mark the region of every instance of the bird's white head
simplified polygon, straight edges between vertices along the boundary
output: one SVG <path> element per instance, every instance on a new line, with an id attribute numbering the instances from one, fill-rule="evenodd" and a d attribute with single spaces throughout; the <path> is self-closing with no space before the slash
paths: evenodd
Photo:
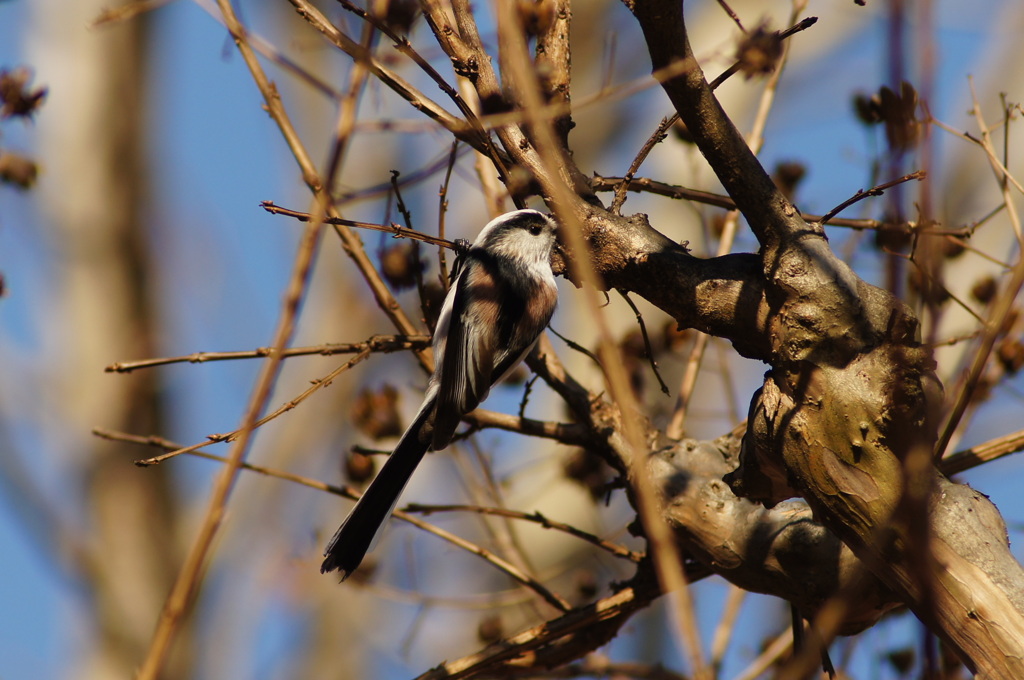
<path id="1" fill-rule="evenodd" d="M 556 242 L 557 225 L 550 217 L 536 210 L 524 209 L 501 215 L 485 225 L 472 246 L 489 252 L 492 256 L 518 260 L 526 268 L 550 277 L 550 256 Z"/>

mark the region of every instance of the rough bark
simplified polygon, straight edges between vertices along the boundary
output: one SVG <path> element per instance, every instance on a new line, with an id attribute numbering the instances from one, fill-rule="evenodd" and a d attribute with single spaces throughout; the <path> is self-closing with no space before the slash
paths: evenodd
<path id="1" fill-rule="evenodd" d="M 662 84 L 698 146 L 760 240 L 765 297 L 772 312 L 760 338 L 772 368 L 754 402 L 743 456 L 759 470 L 742 470 L 734 479 L 735 489 L 763 491 L 768 504 L 784 498 L 790 485 L 806 499 L 820 520 L 833 531 L 938 634 L 957 646 L 970 668 L 989 678 L 1024 678 L 1024 571 L 1011 555 L 999 512 L 980 494 L 945 480 L 929 463 L 941 394 L 928 353 L 917 343 L 917 323 L 910 311 L 891 295 L 860 280 L 830 250 L 819 224 L 807 224 L 771 181 L 716 101 L 689 49 L 680 3 L 669 0 L 636 1 L 631 7 L 645 35 L 655 69 L 682 63 L 683 73 Z"/>
<path id="2" fill-rule="evenodd" d="M 803 501 L 790 501 L 768 508 L 759 503 L 736 496 L 722 478 L 735 468 L 740 450 L 740 437 L 729 435 L 712 442 L 686 441 L 653 454 L 650 466 L 651 475 L 660 480 L 666 497 L 666 514 L 686 552 L 744 590 L 775 595 L 795 604 L 805 618 L 812 619 L 838 594 L 843 593 L 846 608 L 839 633 L 850 636 L 875 624 L 884 614 L 901 605 L 892 592 L 877 579 L 866 574 L 857 556 L 831 532 L 813 518 L 811 509 Z"/>

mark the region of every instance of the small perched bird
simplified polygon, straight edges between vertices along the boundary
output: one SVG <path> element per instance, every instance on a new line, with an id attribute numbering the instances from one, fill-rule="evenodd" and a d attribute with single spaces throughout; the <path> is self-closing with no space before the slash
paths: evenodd
<path id="1" fill-rule="evenodd" d="M 373 545 L 408 481 L 426 451 L 446 448 L 463 416 L 477 407 L 486 397 L 491 386 L 508 375 L 531 350 L 553 314 L 557 301 L 557 289 L 549 259 L 556 242 L 556 223 L 541 212 L 528 209 L 503 214 L 487 224 L 464 255 L 455 280 L 444 301 L 433 340 L 435 370 L 429 382 L 422 405 L 385 464 L 327 545 L 320 573 L 341 570 L 343 581 L 356 568 Z"/>

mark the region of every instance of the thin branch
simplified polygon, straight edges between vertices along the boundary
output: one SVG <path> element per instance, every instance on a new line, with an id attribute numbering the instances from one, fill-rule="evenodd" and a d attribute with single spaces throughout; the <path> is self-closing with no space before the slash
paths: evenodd
<path id="1" fill-rule="evenodd" d="M 331 343 L 313 346 L 285 348 L 281 353 L 282 358 L 317 355 L 328 356 L 368 351 L 372 353 L 390 353 L 412 349 L 425 349 L 431 345 L 431 336 L 423 335 L 406 336 L 398 335 L 374 335 L 365 341 L 353 343 Z M 254 350 L 219 352 L 199 352 L 180 356 L 116 362 L 105 367 L 105 372 L 128 373 L 136 370 L 178 363 L 203 363 L 217 361 L 259 358 L 268 357 L 273 351 L 273 347 L 261 347 Z"/>
<path id="2" fill-rule="evenodd" d="M 956 130 L 950 126 L 929 115 L 928 122 L 937 126 L 951 134 L 981 147 L 986 153 L 995 170 L 1001 174 L 1009 184 L 1016 188 L 1019 193 L 1024 194 L 1024 187 L 1008 170 L 999 158 L 996 152 L 990 143 L 987 146 L 984 137 L 980 139 L 967 132 L 961 132 Z M 973 110 L 976 115 L 981 112 L 979 107 Z M 1000 183 L 1004 181 L 1001 176 Z M 983 134 L 987 135 L 987 131 Z"/>
<path id="3" fill-rule="evenodd" d="M 948 476 L 965 471 L 1005 456 L 1024 451 L 1024 430 L 1018 431 L 952 454 L 940 460 L 938 466 L 942 473 Z"/>
<path id="4" fill-rule="evenodd" d="M 483 409 L 477 409 L 463 416 L 463 420 L 476 429 L 492 428 L 522 434 L 528 436 L 550 439 L 569 446 L 582 446 L 588 444 L 592 439 L 591 434 L 586 427 L 576 423 L 564 423 L 549 421 L 540 421 L 515 415 L 500 413 Z"/>
<path id="5" fill-rule="evenodd" d="M 518 417 L 525 418 L 525 414 L 533 388 L 539 378 L 535 373 L 526 381 L 524 387 L 518 410 Z"/>
<path id="6" fill-rule="evenodd" d="M 502 177 L 506 177 L 508 170 L 506 161 L 497 149 L 489 135 L 483 128 L 477 115 L 456 90 L 414 49 L 407 37 L 396 34 L 386 22 L 346 0 L 338 0 L 344 9 L 355 14 L 372 25 L 390 38 L 397 50 L 408 57 L 427 74 L 452 101 L 462 113 L 474 134 L 478 136 L 478 142 L 472 146 L 484 149 L 485 155 L 489 157 Z"/>
<path id="7" fill-rule="evenodd" d="M 450 58 L 456 74 L 471 82 L 480 100 L 493 107 L 500 106 L 506 99 L 489 56 L 483 46 L 472 9 L 466 0 L 455 0 L 450 4 L 455 20 L 455 26 L 450 25 L 446 11 L 437 0 L 425 0 L 422 4 L 423 15 L 441 47 Z M 482 116 L 476 119 L 485 131 L 494 130 L 506 151 L 510 154 L 522 144 L 528 143 L 525 136 L 514 121 L 493 125 L 485 124 Z M 495 165 L 507 185 L 509 180 L 508 169 L 517 163 L 510 158 L 507 162 L 497 151 L 494 156 L 486 150 L 481 150 L 482 154 L 493 159 L 501 159 L 500 164 Z M 522 199 L 516 195 L 517 206 L 522 207 Z M 523 161 L 522 154 L 518 155 L 517 161 Z"/>
<path id="8" fill-rule="evenodd" d="M 788 627 L 766 647 L 762 653 L 749 664 L 740 674 L 736 676 L 735 680 L 755 680 L 760 677 L 781 659 L 783 655 L 793 647 L 793 627 Z"/>
<path id="9" fill-rule="evenodd" d="M 283 404 L 270 414 L 256 420 L 251 424 L 250 429 L 258 428 L 281 415 L 293 409 L 321 388 L 329 386 L 340 374 L 350 369 L 371 355 L 370 349 L 365 349 L 321 379 L 313 380 L 311 386 L 294 398 Z M 142 467 L 159 464 L 169 459 L 185 453 L 191 453 L 213 443 L 230 442 L 237 440 L 246 432 L 240 428 L 231 432 L 209 435 L 206 441 L 185 447 L 151 458 L 135 461 L 136 465 Z M 272 359 L 276 357 L 280 361 L 279 353 L 272 353 L 267 356 Z"/>
<path id="10" fill-rule="evenodd" d="M 656 130 L 652 133 L 638 152 L 625 175 L 614 188 L 614 198 L 609 210 L 617 215 L 626 199 L 626 192 L 630 188 L 635 174 L 641 165 L 656 145 L 665 139 L 667 130 L 680 119 L 677 111 L 668 116 L 663 118 Z M 778 33 L 778 39 L 782 41 L 798 32 L 805 30 L 816 23 L 817 18 L 809 17 Z M 741 62 L 737 60 L 733 65 L 710 83 L 711 90 L 716 89 L 739 70 Z M 719 0 L 720 4 L 735 21 L 740 28 L 745 32 L 738 18 L 723 0 Z M 777 82 L 785 56 L 774 73 L 768 89 L 774 89 Z"/>
<path id="11" fill-rule="evenodd" d="M 546 529 L 552 529 L 563 532 L 588 542 L 616 556 L 638 563 L 645 556 L 641 553 L 636 552 L 565 523 L 555 521 L 548 518 L 537 511 L 529 513 L 502 508 L 486 507 L 476 505 L 456 504 L 437 505 L 412 503 L 404 507 L 404 512 L 428 515 L 440 512 L 470 512 L 479 514 L 503 517 L 535 523 Z"/>
<path id="12" fill-rule="evenodd" d="M 645 192 L 680 200 L 686 200 L 731 210 L 737 209 L 735 203 L 729 196 L 684 187 L 666 183 L 644 177 L 635 177 L 629 182 L 628 191 Z M 854 219 L 834 217 L 829 222 L 829 226 L 868 230 L 874 230 L 895 226 L 900 226 L 914 230 L 919 224 L 913 221 L 903 222 L 896 225 L 891 222 L 869 219 Z M 613 191 L 624 178 L 612 176 L 608 177 L 594 175 L 591 181 L 594 191 Z M 960 236 L 969 236 L 971 232 L 968 226 L 959 229 L 945 230 L 926 229 L 918 233 L 939 233 Z M 801 217 L 807 222 L 820 222 L 823 216 L 810 213 L 800 212 Z"/>
<path id="13" fill-rule="evenodd" d="M 337 217 L 327 217 L 322 221 L 326 224 L 371 230 L 388 233 L 395 238 L 407 238 L 423 242 L 440 247 L 454 250 L 458 249 L 456 244 L 446 239 L 433 236 L 393 223 L 386 225 L 350 220 Z M 263 200 L 260 204 L 267 212 L 291 217 L 303 222 L 309 222 L 312 217 L 310 213 L 303 212 L 279 206 L 269 200 Z"/>
<path id="14" fill-rule="evenodd" d="M 438 229 L 438 238 L 445 238 L 446 217 L 448 206 L 448 193 L 452 172 L 454 168 L 460 143 L 456 140 L 452 145 L 443 182 L 439 190 Z M 438 255 L 440 285 L 446 292 L 449 286 L 449 279 L 445 247 L 438 246 Z"/>
<path id="15" fill-rule="evenodd" d="M 565 600 L 519 568 L 488 550 L 447 531 L 401 511 L 397 511 L 393 514 L 423 530 L 445 539 L 451 543 L 480 557 L 498 568 L 510 577 L 536 593 L 553 607 L 562 612 L 567 612 L 572 609 L 571 605 Z"/>
<path id="16" fill-rule="evenodd" d="M 1024 284 L 1024 252 L 1018 252 L 1018 261 L 1013 267 L 1010 279 L 992 307 L 989 319 L 966 376 L 958 387 L 956 398 L 950 409 L 934 451 L 935 458 L 941 458 L 954 435 L 977 387 L 1000 332 L 1005 326 L 1006 320 L 1015 308 L 1014 304 Z M 978 101 L 974 96 L 974 112 L 977 123 L 982 132 L 981 146 L 986 152 L 997 174 L 1007 212 L 1015 233 L 1019 240 L 1024 231 L 1006 180 L 1015 181 L 999 160 L 993 147 Z"/>
<path id="17" fill-rule="evenodd" d="M 578 99 L 572 109 L 577 112 L 593 106 L 606 104 L 611 101 L 623 100 L 671 80 L 688 71 L 690 67 L 683 61 L 676 62 L 654 69 L 649 75 L 636 78 L 612 89 L 602 88 L 595 93 Z M 484 129 L 491 130 L 510 125 L 520 124 L 524 122 L 524 112 L 520 110 L 509 111 L 479 117 Z M 537 112 L 550 120 L 572 112 L 564 102 L 544 103 Z M 817 21 L 817 17 L 808 17 L 779 33 L 779 40 L 787 38 L 814 25 Z M 720 86 L 739 70 L 740 62 L 738 61 L 709 83 L 713 91 Z"/>
<path id="18" fill-rule="evenodd" d="M 620 290 L 617 291 L 633 311 L 640 329 L 646 352 L 651 368 L 659 383 L 662 391 L 666 395 L 670 395 L 670 391 L 661 376 L 658 367 L 650 341 L 646 326 L 641 313 L 626 291 Z"/>
<path id="19" fill-rule="evenodd" d="M 616 214 L 620 213 L 621 207 L 625 201 L 628 188 L 636 173 L 644 161 L 656 145 L 666 138 L 668 129 L 678 120 L 678 113 L 674 115 L 663 118 L 653 134 L 652 133 L 638 152 L 631 163 L 628 170 L 614 190 L 614 196 L 609 211 Z"/>
<path id="20" fill-rule="evenodd" d="M 553 328 L 549 327 L 548 330 L 566 344 L 569 348 L 582 354 L 592 360 L 595 365 L 603 372 L 603 366 L 599 357 L 587 348 L 572 340 L 563 335 Z"/>
<path id="21" fill-rule="evenodd" d="M 676 404 L 669 422 L 665 429 L 665 436 L 674 440 L 680 440 L 686 434 L 685 425 L 691 399 L 694 392 L 710 336 L 705 333 L 699 333 L 688 355 L 683 376 L 680 383 Z"/>
<path id="22" fill-rule="evenodd" d="M 823 216 L 818 222 L 822 225 L 827 223 L 834 217 L 848 207 L 868 197 L 877 196 L 884 194 L 885 190 L 912 180 L 916 180 L 923 181 L 927 174 L 923 171 L 916 171 L 896 179 L 875 186 L 867 190 L 861 190 L 851 197 L 834 208 Z"/>
<path id="23" fill-rule="evenodd" d="M 711 652 L 711 664 L 717 675 L 720 671 L 723 659 L 733 636 L 736 632 L 736 622 L 743 603 L 746 597 L 747 591 L 730 583 L 729 592 L 719 622 L 712 637 Z"/>
<path id="24" fill-rule="evenodd" d="M 632 662 L 612 662 L 602 655 L 596 654 L 580 662 L 566 665 L 548 670 L 540 670 L 533 668 L 517 671 L 511 668 L 508 673 L 503 673 L 503 677 L 512 680 L 520 678 L 524 680 L 533 680 L 583 678 L 601 678 L 637 680 L 689 680 L 688 676 L 667 669 L 659 663 L 651 664 Z"/>
<path id="25" fill-rule="evenodd" d="M 539 625 L 498 642 L 475 654 L 445 663 L 418 676 L 417 680 L 458 680 L 462 678 L 475 677 L 502 667 L 504 663 L 530 652 L 538 650 L 576 632 L 604 623 L 626 620 L 639 610 L 646 607 L 658 595 L 658 590 L 649 583 L 642 586 L 631 586 L 587 606 L 572 610 L 563 616 Z"/>
<path id="26" fill-rule="evenodd" d="M 420 305 L 421 318 L 426 321 L 429 317 L 428 308 L 428 297 L 424 285 L 422 254 L 419 239 L 414 239 L 411 248 L 412 272 Z M 397 208 L 409 229 L 413 229 L 413 222 L 412 215 L 403 198 L 399 180 L 400 174 L 399 170 L 391 170 L 391 185 Z M 439 252 L 444 253 L 444 247 L 439 245 Z"/>
<path id="27" fill-rule="evenodd" d="M 358 500 L 359 494 L 349 486 L 342 487 L 329 484 L 312 478 L 269 467 L 242 461 L 241 468 L 269 477 L 280 479 L 354 500 Z M 159 436 L 136 435 L 111 430 L 104 428 L 93 428 L 92 434 L 103 439 L 159 448 L 169 452 L 185 449 L 180 444 Z M 221 463 L 225 463 L 229 460 L 224 456 L 197 450 L 186 452 L 192 456 Z"/>
<path id="28" fill-rule="evenodd" d="M 284 71 L 292 74 L 322 94 L 334 101 L 340 101 L 343 95 L 330 84 L 282 53 L 275 45 L 258 34 L 251 32 L 246 28 L 242 27 L 243 34 L 251 48 L 277 65 Z M 194 0 L 195 3 L 205 10 L 208 14 L 222 25 L 227 27 L 217 8 L 214 0 Z"/>
<path id="29" fill-rule="evenodd" d="M 978 322 L 979 324 L 984 325 L 985 321 L 973 308 L 952 291 L 947 288 L 942 281 L 926 268 L 921 265 L 916 258 L 911 255 L 906 255 L 884 248 L 884 252 L 894 257 L 904 259 L 908 261 L 914 266 L 916 271 L 927 280 L 929 284 L 938 288 Z"/>
<path id="30" fill-rule="evenodd" d="M 441 538 L 452 544 L 480 557 L 526 587 L 535 592 L 557 609 L 564 612 L 571 609 L 570 605 L 563 599 L 504 560 L 494 555 L 484 548 L 400 510 L 396 510 L 392 516 L 418 528 Z M 348 485 L 340 486 L 329 484 L 315 479 L 264 466 L 243 462 L 238 467 L 267 476 L 280 479 L 354 500 L 358 500 L 361 494 Z M 107 440 L 120 441 L 158 447 L 171 450 L 183 450 L 179 445 L 160 437 L 149 437 L 134 435 L 97 428 L 92 433 Z M 231 462 L 226 457 L 200 451 L 187 451 L 190 455 L 225 464 Z"/>
<path id="31" fill-rule="evenodd" d="M 253 56 L 250 69 L 266 105 L 266 110 L 276 124 L 298 165 L 304 182 L 318 200 L 323 187 L 319 173 L 308 152 L 291 122 L 276 87 L 270 82 Z M 420 331 L 406 315 L 366 253 L 360 240 L 345 224 L 334 225 L 345 252 L 353 261 L 372 292 L 376 303 L 401 334 L 416 335 Z M 230 30 L 239 45 L 244 45 L 251 53 L 251 47 L 246 41 L 247 31 L 235 20 Z M 433 355 L 427 350 L 418 350 L 416 356 L 427 373 L 433 370 Z M 208 4 L 207 0 L 195 0 L 219 22 L 226 25 L 226 19 Z M 357 61 L 370 53 L 346 37 L 352 44 Z M 328 31 L 334 27 L 314 8 L 308 7 L 314 13 L 311 19 L 321 20 Z M 332 205 L 327 211 L 327 217 L 340 217 Z M 374 75 L 385 81 L 386 70 L 374 71 Z"/>
<path id="32" fill-rule="evenodd" d="M 817 23 L 817 17 L 807 17 L 788 28 L 778 32 L 777 39 L 783 41 L 795 34 L 809 28 Z M 742 61 L 736 60 L 733 64 L 711 81 L 709 83 L 710 90 L 714 91 L 728 79 L 740 71 L 742 65 Z"/>
<path id="33" fill-rule="evenodd" d="M 411 106 L 442 126 L 457 138 L 486 154 L 488 150 L 486 145 L 477 132 L 465 121 L 453 115 L 389 69 L 355 41 L 343 33 L 308 0 L 289 0 L 299 15 L 333 44 L 357 61 L 364 61 L 368 64 L 372 74 L 386 86 L 408 102 Z"/>
<path id="34" fill-rule="evenodd" d="M 723 10 L 736 24 L 743 33 L 747 32 L 742 23 L 739 17 L 733 9 L 728 4 L 725 0 L 718 0 L 718 3 Z"/>
<path id="35" fill-rule="evenodd" d="M 377 199 L 392 191 L 392 183 L 388 181 L 344 193 L 335 194 L 335 205 L 340 207 L 360 201 Z M 449 162 L 450 154 L 446 152 L 429 161 L 419 169 L 403 175 L 399 182 L 401 187 L 406 188 L 429 179 L 442 170 L 446 168 Z M 461 145 L 456 155 L 460 156 L 472 148 L 468 145 Z"/>

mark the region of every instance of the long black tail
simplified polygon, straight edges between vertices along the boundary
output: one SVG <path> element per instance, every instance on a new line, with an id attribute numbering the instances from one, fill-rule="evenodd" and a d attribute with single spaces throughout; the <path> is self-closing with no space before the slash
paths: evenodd
<path id="1" fill-rule="evenodd" d="M 358 567 L 366 553 L 373 547 L 384 524 L 390 515 L 410 477 L 428 449 L 429 437 L 423 433 L 423 427 L 433 406 L 432 398 L 421 408 L 414 421 L 408 428 L 382 468 L 329 542 L 324 553 L 325 558 L 321 566 L 321 574 L 337 569 L 341 571 L 343 580 Z"/>

